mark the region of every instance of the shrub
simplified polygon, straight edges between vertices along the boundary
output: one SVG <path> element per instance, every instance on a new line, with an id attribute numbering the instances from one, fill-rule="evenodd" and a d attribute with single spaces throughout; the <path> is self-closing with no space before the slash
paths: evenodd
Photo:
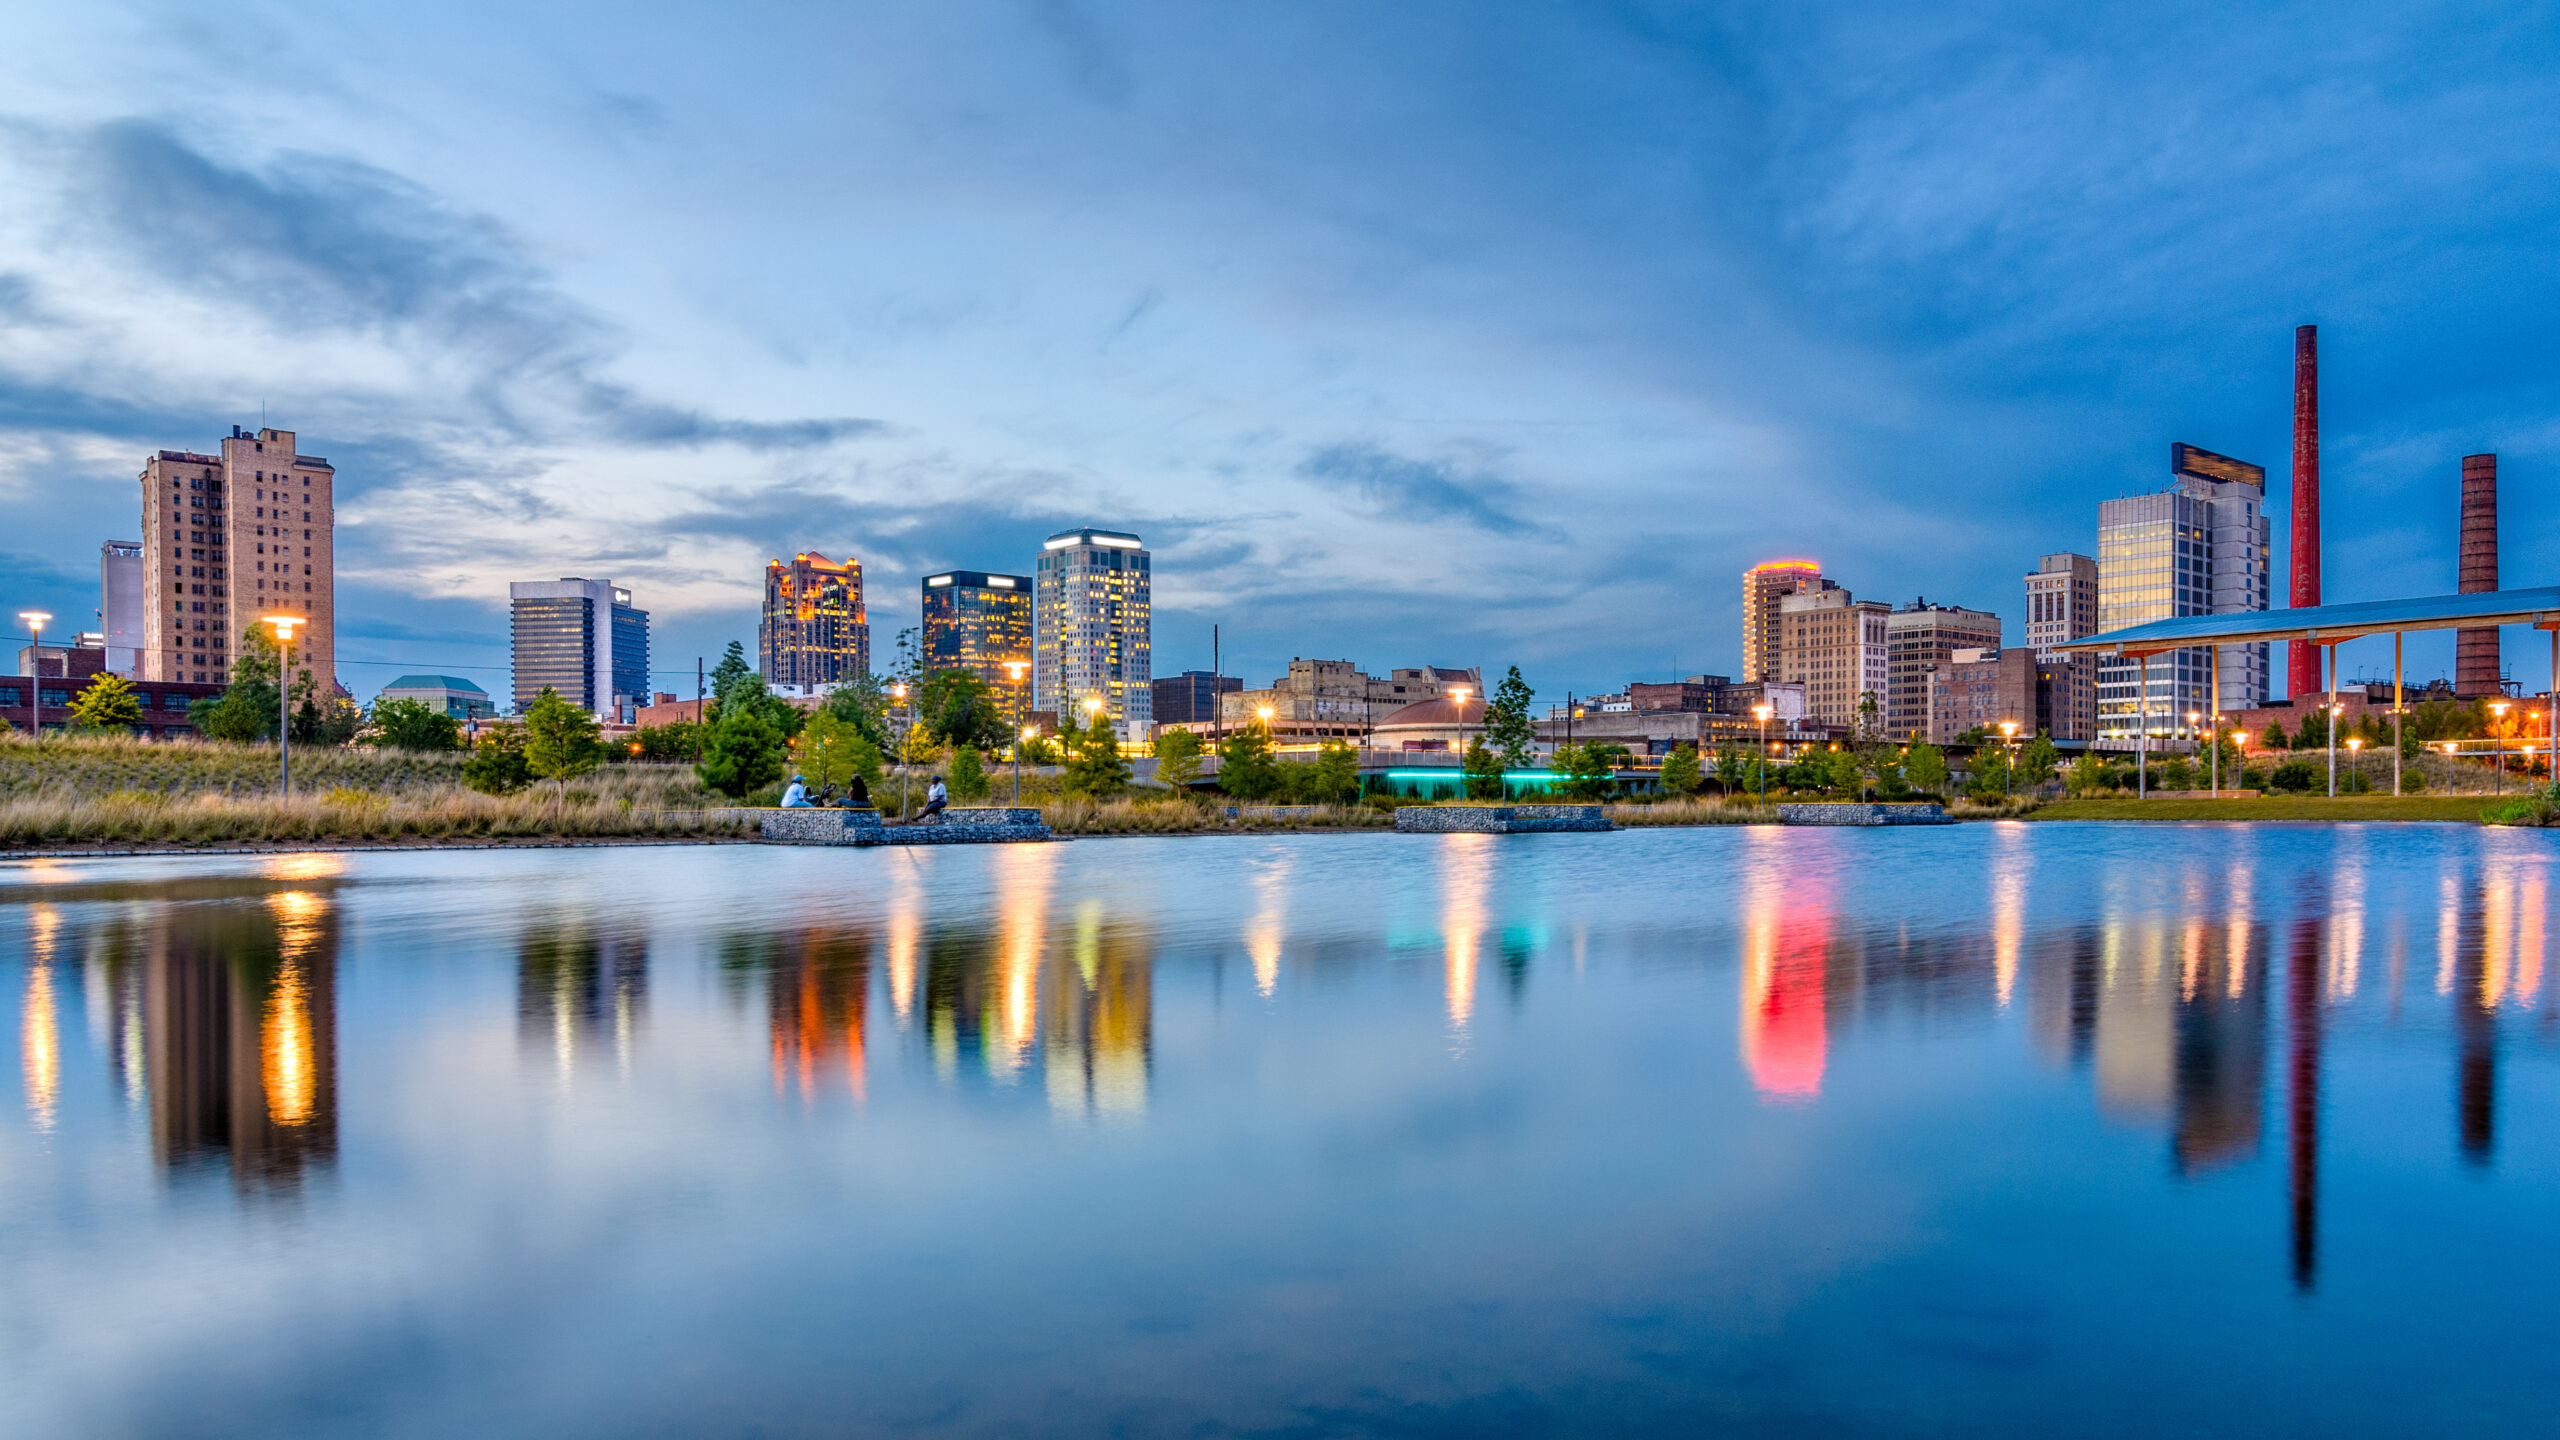
<path id="1" fill-rule="evenodd" d="M 2308 793 L 2321 780 L 2321 773 L 2309 760 L 2291 759 L 2278 764 L 2268 778 L 2267 788 L 2280 793 Z"/>
<path id="2" fill-rule="evenodd" d="M 980 801 L 988 796 L 990 785 L 980 754 L 973 745 L 962 744 L 954 751 L 948 775 L 948 790 L 956 801 Z"/>
<path id="3" fill-rule="evenodd" d="M 524 754 L 525 737 L 521 726 L 510 722 L 496 725 L 482 735 L 470 758 L 463 767 L 462 780 L 469 789 L 490 795 L 510 795 L 532 784 L 534 776 Z"/>

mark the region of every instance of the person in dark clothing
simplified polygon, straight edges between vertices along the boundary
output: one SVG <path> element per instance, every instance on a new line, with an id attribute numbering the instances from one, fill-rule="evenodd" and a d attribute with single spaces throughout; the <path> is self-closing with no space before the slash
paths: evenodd
<path id="1" fill-rule="evenodd" d="M 843 805 L 848 808 L 862 808 L 871 806 L 871 802 L 866 783 L 861 776 L 856 775 L 849 781 Z"/>
<path id="2" fill-rule="evenodd" d="M 931 780 L 927 794 L 927 803 L 917 817 L 919 821 L 937 816 L 945 809 L 948 803 L 948 791 L 941 776 L 937 775 Z"/>

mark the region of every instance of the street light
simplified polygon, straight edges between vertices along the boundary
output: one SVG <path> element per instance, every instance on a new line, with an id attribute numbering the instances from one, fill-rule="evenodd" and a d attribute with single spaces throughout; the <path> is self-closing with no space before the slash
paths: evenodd
<path id="1" fill-rule="evenodd" d="M 2360 737 L 2350 737 L 2345 742 L 2350 754 L 2351 777 L 2360 777 L 2359 752 L 2364 740 Z M 2353 779 L 2349 787 L 2353 788 Z"/>
<path id="2" fill-rule="evenodd" d="M 1037 727 L 1026 726 L 1021 729 L 1014 748 L 1014 771 L 1013 804 L 1019 806 L 1022 753 L 1023 748 L 1037 736 Z"/>
<path id="3" fill-rule="evenodd" d="M 2496 793 L 2503 793 L 2503 771 L 2504 741 L 2502 735 L 2493 735 L 2492 739 L 2496 749 L 2496 776 L 2495 785 Z M 2488 707 L 2496 718 L 2496 725 L 2502 729 L 2506 712 L 2511 708 L 2509 702 L 2501 700 L 2491 702 Z"/>
<path id="4" fill-rule="evenodd" d="M 1999 724 L 1999 728 L 2003 734 L 2009 753 L 2008 765 L 2004 770 L 2004 801 L 2009 798 L 2011 791 L 2011 777 L 2014 771 L 2015 757 L 2015 737 L 2020 725 L 2015 721 L 2004 721 Z"/>
<path id="5" fill-rule="evenodd" d="M 2333 704 L 2327 708 L 2324 738 L 2324 746 L 2328 772 L 2328 798 L 2335 798 L 2337 793 L 2336 776 L 2336 756 L 2339 721 L 2343 713 L 2343 705 Z M 2335 658 L 2333 649 L 2331 660 L 2331 679 L 2334 687 L 2335 675 Z"/>
<path id="6" fill-rule="evenodd" d="M 891 688 L 891 696 L 901 707 L 895 712 L 901 716 L 898 739 L 898 752 L 901 775 L 901 802 L 899 820 L 904 824 L 909 803 L 911 782 L 908 763 L 908 737 L 912 727 L 912 717 L 903 706 L 909 692 L 906 683 L 896 683 Z"/>
<path id="7" fill-rule="evenodd" d="M 288 676 L 290 672 L 289 655 L 293 629 L 304 622 L 301 617 L 289 615 L 262 616 L 262 621 L 274 630 L 278 643 L 279 667 L 279 748 L 281 789 L 287 799 L 290 795 L 289 741 L 290 711 Z"/>
<path id="8" fill-rule="evenodd" d="M 1772 706 L 1764 703 L 1754 706 L 1752 711 L 1760 727 L 1760 744 L 1757 759 L 1760 807 L 1766 808 L 1766 762 L 1768 750 L 1767 723 L 1774 713 Z"/>
<path id="9" fill-rule="evenodd" d="M 31 610 L 19 613 L 19 619 L 28 625 L 30 631 L 29 674 L 31 681 L 29 714 L 30 732 L 40 740 L 42 733 L 40 721 L 41 683 L 42 664 L 40 634 L 42 625 L 53 617 L 49 612 Z M 69 667 L 66 659 L 66 678 Z"/>

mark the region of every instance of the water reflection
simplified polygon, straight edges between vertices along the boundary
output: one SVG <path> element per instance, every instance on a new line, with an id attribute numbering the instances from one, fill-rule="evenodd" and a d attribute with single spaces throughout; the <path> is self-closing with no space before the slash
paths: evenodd
<path id="1" fill-rule="evenodd" d="M 648 951 L 645 939 L 628 933 L 600 933 L 591 923 L 554 918 L 527 930 L 518 941 L 516 1014 L 519 1038 L 529 1050 L 548 1049 L 561 1081 L 568 1082 L 580 1057 L 609 1043 L 619 1070 L 628 1073 L 637 1032 L 645 1020 L 648 994 Z"/>
<path id="2" fill-rule="evenodd" d="M 1827 872 L 1793 873 L 1780 831 L 1753 830 L 1743 884 L 1740 1045 L 1743 1064 L 1764 1096 L 1807 1101 L 1820 1094 L 1827 1058 L 1826 973 L 1834 901 Z"/>

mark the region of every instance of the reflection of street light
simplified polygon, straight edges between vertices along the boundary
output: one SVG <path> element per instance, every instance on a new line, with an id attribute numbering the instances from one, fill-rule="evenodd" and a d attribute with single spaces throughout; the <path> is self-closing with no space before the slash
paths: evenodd
<path id="1" fill-rule="evenodd" d="M 1766 763 L 1768 751 L 1767 724 L 1773 713 L 1773 707 L 1765 703 L 1753 706 L 1753 713 L 1760 726 L 1760 752 L 1757 757 L 1759 792 L 1759 803 L 1764 809 L 1766 804 Z"/>
<path id="2" fill-rule="evenodd" d="M 1999 726 L 2008 750 L 2007 764 L 2004 768 L 2004 801 L 2010 797 L 2012 776 L 2015 762 L 2015 736 L 2020 727 L 2017 721 L 2003 721 Z"/>
<path id="3" fill-rule="evenodd" d="M 42 734 L 40 722 L 41 682 L 42 664 L 40 634 L 42 625 L 53 617 L 49 612 L 30 610 L 19 614 L 19 618 L 28 625 L 31 639 L 29 669 L 31 682 L 29 712 L 30 732 L 40 738 Z M 67 679 L 69 667 L 67 657 L 65 668 Z"/>
<path id="4" fill-rule="evenodd" d="M 285 797 L 290 797 L 289 740 L 289 648 L 294 628 L 303 623 L 301 617 L 288 615 L 270 615 L 261 619 L 275 631 L 278 643 L 279 661 L 279 746 L 281 788 Z"/>

